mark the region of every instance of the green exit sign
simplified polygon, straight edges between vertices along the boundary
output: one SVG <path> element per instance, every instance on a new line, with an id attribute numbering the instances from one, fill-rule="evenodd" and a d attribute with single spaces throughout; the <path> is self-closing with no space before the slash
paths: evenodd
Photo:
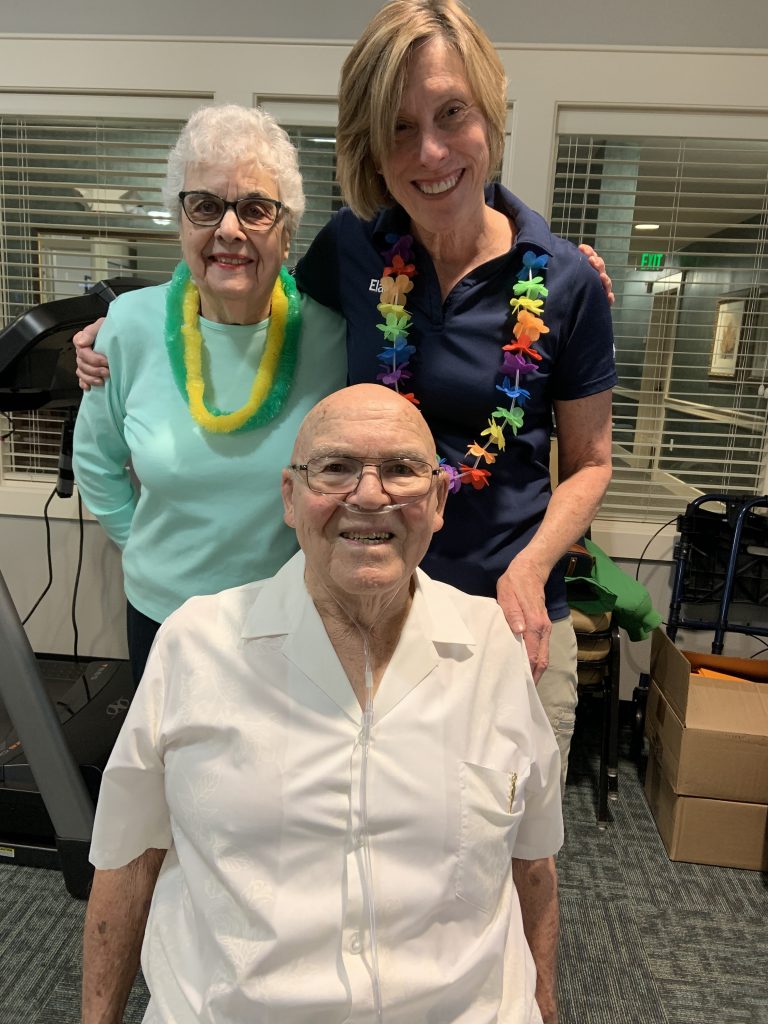
<path id="1" fill-rule="evenodd" d="M 659 252 L 645 252 L 641 254 L 639 268 L 647 270 L 660 270 L 663 266 L 665 253 Z"/>

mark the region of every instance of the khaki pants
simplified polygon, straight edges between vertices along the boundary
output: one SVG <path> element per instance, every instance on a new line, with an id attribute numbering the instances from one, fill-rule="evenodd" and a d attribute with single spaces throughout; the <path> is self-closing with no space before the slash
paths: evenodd
<path id="1" fill-rule="evenodd" d="M 561 757 L 561 791 L 564 791 L 571 740 L 573 734 L 577 699 L 577 644 L 570 616 L 553 623 L 549 649 L 549 666 L 537 684 L 537 692 L 553 729 Z"/>

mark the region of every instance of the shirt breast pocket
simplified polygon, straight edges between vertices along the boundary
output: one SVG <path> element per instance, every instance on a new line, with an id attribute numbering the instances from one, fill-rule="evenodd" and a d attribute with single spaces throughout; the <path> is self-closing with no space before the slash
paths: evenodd
<path id="1" fill-rule="evenodd" d="M 456 894 L 461 899 L 488 913 L 492 913 L 497 907 L 502 887 L 511 867 L 511 860 L 516 833 L 522 816 L 524 803 L 524 790 L 530 768 L 528 764 L 520 765 L 513 771 L 502 771 L 467 762 L 459 762 L 460 803 L 460 831 Z"/>

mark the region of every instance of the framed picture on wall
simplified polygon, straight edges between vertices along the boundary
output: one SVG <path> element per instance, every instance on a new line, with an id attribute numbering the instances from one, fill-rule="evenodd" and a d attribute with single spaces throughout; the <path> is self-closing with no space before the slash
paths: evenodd
<path id="1" fill-rule="evenodd" d="M 765 385 L 768 384 L 768 298 L 760 294 L 752 307 L 750 339 L 750 353 L 748 375 L 750 379 L 759 381 Z"/>
<path id="2" fill-rule="evenodd" d="M 736 373 L 746 306 L 746 299 L 718 299 L 709 371 L 711 377 L 734 378 Z"/>

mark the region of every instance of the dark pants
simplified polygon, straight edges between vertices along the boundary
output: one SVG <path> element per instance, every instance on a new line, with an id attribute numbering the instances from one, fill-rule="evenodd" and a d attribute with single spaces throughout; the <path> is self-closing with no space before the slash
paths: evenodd
<path id="1" fill-rule="evenodd" d="M 160 626 L 159 622 L 154 621 L 136 609 L 128 601 L 127 606 L 127 638 L 134 686 L 138 686 L 155 636 Z"/>

